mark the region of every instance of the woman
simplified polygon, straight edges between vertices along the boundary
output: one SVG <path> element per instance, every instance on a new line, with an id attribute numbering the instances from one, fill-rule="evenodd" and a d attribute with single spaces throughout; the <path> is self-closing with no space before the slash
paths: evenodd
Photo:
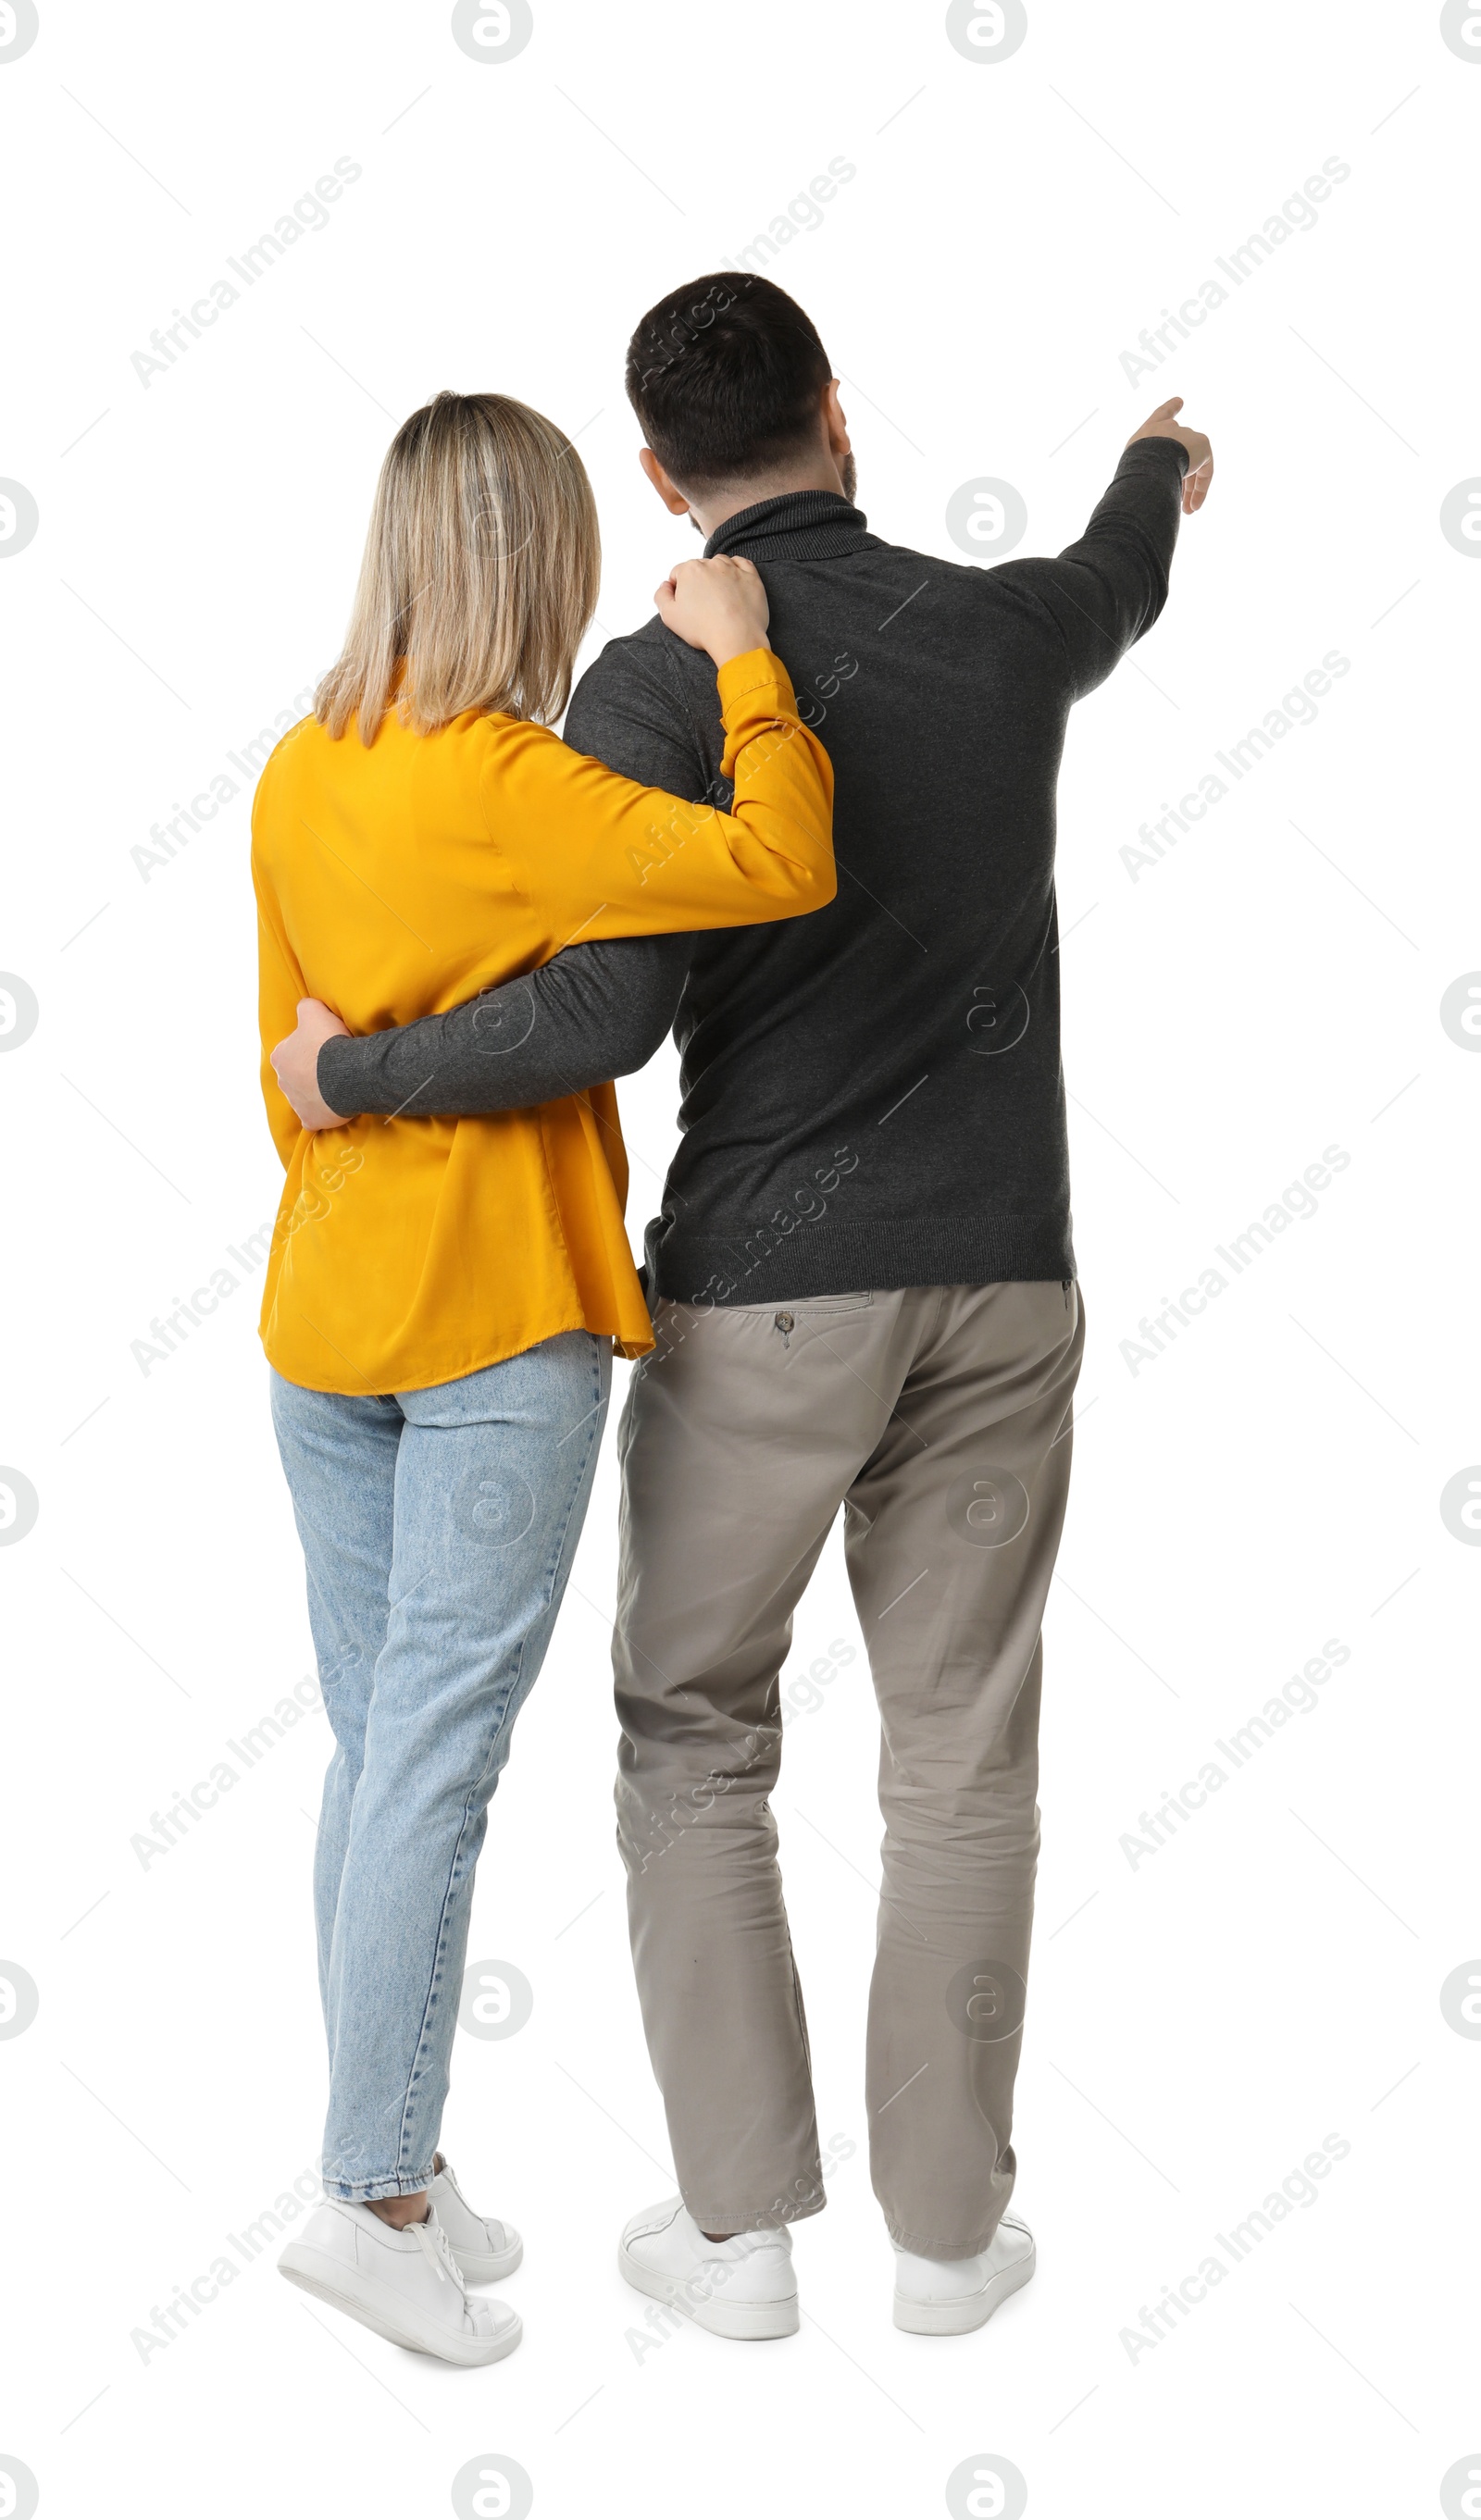
<path id="1" fill-rule="evenodd" d="M 791 917 L 831 900 L 830 771 L 765 639 L 767 599 L 747 561 L 685 562 L 655 598 L 665 623 L 715 660 L 736 800 L 730 815 L 638 787 L 567 748 L 553 732 L 599 589 L 600 545 L 590 485 L 570 441 L 533 410 L 497 395 L 440 395 L 400 429 L 383 464 L 345 651 L 264 770 L 253 807 L 264 1100 L 287 1175 L 261 1314 L 278 1439 L 307 1563 L 310 1618 L 336 1750 L 327 1776 L 315 1868 L 320 1971 L 332 2068 L 322 2205 L 279 2262 L 288 2277 L 398 2342 L 462 2364 L 492 2362 L 518 2344 L 518 2318 L 465 2294 L 465 2280 L 512 2272 L 518 2236 L 471 2211 L 436 2149 L 463 1970 L 473 1871 L 516 1716 L 545 1654 L 586 1508 L 607 1402 L 611 1353 L 643 1354 L 652 1337 L 622 1223 L 626 1172 L 612 1091 L 476 1120 L 361 1119 L 316 1135 L 302 1130 L 270 1066 L 304 996 L 327 999 L 356 1032 L 449 1009 L 583 938 L 714 928 Z"/>

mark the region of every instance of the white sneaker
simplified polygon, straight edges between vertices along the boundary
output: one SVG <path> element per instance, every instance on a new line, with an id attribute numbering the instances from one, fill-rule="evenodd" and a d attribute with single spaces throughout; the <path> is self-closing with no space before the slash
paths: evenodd
<path id="1" fill-rule="evenodd" d="M 446 2234 L 461 2272 L 468 2283 L 495 2282 L 516 2271 L 522 2260 L 522 2239 L 515 2228 L 499 2221 L 478 2216 L 465 2199 L 451 2166 L 443 2159 L 428 2187 L 428 2201 Z"/>
<path id="2" fill-rule="evenodd" d="M 470 2300 L 454 2256 L 433 2209 L 425 2221 L 397 2230 L 366 2205 L 329 2199 L 312 2214 L 301 2234 L 287 2245 L 278 2262 L 280 2272 L 292 2282 L 400 2346 L 463 2365 L 481 2365 L 511 2354 L 521 2340 L 522 2321 L 504 2305 Z"/>
<path id="3" fill-rule="evenodd" d="M 733 2339 L 759 2340 L 794 2334 L 800 2324 L 788 2228 L 743 2233 L 724 2242 L 709 2241 L 677 2196 L 637 2215 L 625 2228 L 619 2247 L 618 2270 L 628 2283 L 713 2333 Z"/>
<path id="4" fill-rule="evenodd" d="M 982 2326 L 1009 2296 L 1028 2282 L 1035 2272 L 1035 2243 L 1026 2224 L 1007 2213 L 988 2248 L 975 2256 L 953 2261 L 934 2261 L 898 2249 L 893 2316 L 896 2327 L 918 2334 L 943 2335 L 964 2333 Z"/>

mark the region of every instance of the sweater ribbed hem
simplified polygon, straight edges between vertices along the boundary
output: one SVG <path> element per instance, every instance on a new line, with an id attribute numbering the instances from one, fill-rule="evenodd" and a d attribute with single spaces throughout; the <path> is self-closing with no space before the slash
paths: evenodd
<path id="1" fill-rule="evenodd" d="M 961 1217 L 857 1225 L 802 1225 L 761 1256 L 743 1240 L 672 1233 L 655 1252 L 650 1238 L 649 1292 L 683 1303 L 752 1304 L 799 1297 L 910 1287 L 1072 1280 L 1076 1274 L 1068 1214 L 1057 1212 L 1031 1216 Z"/>

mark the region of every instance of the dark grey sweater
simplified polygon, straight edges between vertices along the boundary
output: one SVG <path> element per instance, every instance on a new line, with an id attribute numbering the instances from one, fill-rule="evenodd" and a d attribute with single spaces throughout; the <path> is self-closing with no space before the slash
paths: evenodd
<path id="1" fill-rule="evenodd" d="M 672 1025 L 682 1054 L 682 1139 L 647 1240 L 650 1291 L 686 1301 L 759 1302 L 867 1288 L 1073 1276 L 1055 891 L 1055 784 L 1070 704 L 1100 684 L 1163 608 L 1178 527 L 1186 452 L 1170 439 L 1128 448 L 1082 539 L 1055 560 L 1017 559 L 984 570 L 883 544 L 841 498 L 812 491 L 770 500 L 730 518 L 705 548 L 753 558 L 768 589 L 772 640 L 833 761 L 838 898 L 820 913 L 755 928 L 579 946 L 450 1014 L 323 1048 L 318 1069 L 322 1094 L 340 1112 L 468 1113 L 538 1104 L 639 1067 Z M 577 688 L 564 728 L 566 742 L 630 777 L 693 800 L 730 801 L 717 773 L 724 743 L 711 662 L 653 621 L 607 646 Z"/>

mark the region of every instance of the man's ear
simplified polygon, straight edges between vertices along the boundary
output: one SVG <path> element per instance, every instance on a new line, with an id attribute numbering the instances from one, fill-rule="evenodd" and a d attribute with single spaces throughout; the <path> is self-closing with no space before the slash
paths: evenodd
<path id="1" fill-rule="evenodd" d="M 839 399 L 838 379 L 832 379 L 827 387 L 822 406 L 823 423 L 830 452 L 841 471 L 843 461 L 852 451 L 846 421 Z"/>
<path id="2" fill-rule="evenodd" d="M 671 514 L 681 516 L 690 514 L 690 503 L 676 487 L 651 449 L 646 445 L 639 450 L 640 465 L 651 484 Z"/>

